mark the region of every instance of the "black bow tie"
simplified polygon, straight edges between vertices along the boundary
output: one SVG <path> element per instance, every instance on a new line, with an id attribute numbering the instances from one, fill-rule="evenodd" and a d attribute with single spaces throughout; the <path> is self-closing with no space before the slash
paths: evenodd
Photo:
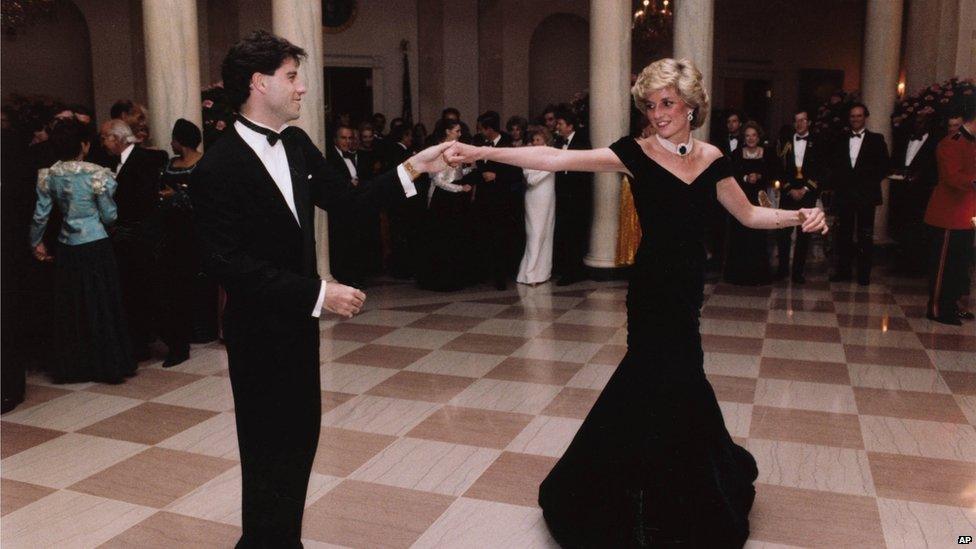
<path id="1" fill-rule="evenodd" d="M 728 139 L 730 140 L 728 141 L 736 140 L 736 141 L 738 140 L 738 136 L 733 134 L 730 134 Z"/>
<path id="2" fill-rule="evenodd" d="M 255 132 L 265 135 L 270 145 L 273 146 L 281 139 L 281 134 L 272 130 L 256 124 L 242 116 L 238 116 L 238 120 L 244 125 Z"/>
<path id="3" fill-rule="evenodd" d="M 342 156 L 347 159 L 354 160 L 356 159 L 356 153 L 350 152 L 342 152 Z"/>
<path id="4" fill-rule="evenodd" d="M 795 140 L 800 141 L 807 140 L 808 138 L 808 136 L 803 136 L 795 135 Z"/>
<path id="5" fill-rule="evenodd" d="M 913 134 L 910 139 L 910 141 L 921 141 L 927 134 L 928 133 L 923 133 L 921 134 Z"/>
<path id="6" fill-rule="evenodd" d="M 857 138 L 859 139 L 863 137 L 863 132 L 852 132 L 850 136 L 852 138 Z"/>

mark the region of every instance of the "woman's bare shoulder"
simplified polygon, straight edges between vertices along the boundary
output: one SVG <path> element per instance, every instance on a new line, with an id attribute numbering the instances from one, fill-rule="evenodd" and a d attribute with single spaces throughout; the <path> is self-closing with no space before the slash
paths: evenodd
<path id="1" fill-rule="evenodd" d="M 717 147 L 707 142 L 702 141 L 695 139 L 695 145 L 700 148 L 701 153 L 706 161 L 711 162 L 725 154 Z"/>

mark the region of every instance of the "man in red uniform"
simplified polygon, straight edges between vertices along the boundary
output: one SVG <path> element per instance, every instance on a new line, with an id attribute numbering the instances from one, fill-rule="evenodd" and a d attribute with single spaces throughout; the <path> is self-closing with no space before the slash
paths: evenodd
<path id="1" fill-rule="evenodd" d="M 969 269 L 973 261 L 974 229 L 976 222 L 976 136 L 976 101 L 969 100 L 964 108 L 964 123 L 958 132 L 943 139 L 937 147 L 937 157 L 939 180 L 931 196 L 924 219 L 933 235 L 930 253 L 930 293 L 927 315 L 929 319 L 946 324 L 961 325 L 961 319 L 973 319 L 973 313 L 965 309 L 960 302 L 968 292 L 970 284 Z"/>

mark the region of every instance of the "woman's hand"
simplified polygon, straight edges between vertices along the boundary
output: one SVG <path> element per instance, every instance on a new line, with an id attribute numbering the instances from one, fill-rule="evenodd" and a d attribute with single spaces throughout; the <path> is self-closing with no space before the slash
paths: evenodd
<path id="1" fill-rule="evenodd" d="M 464 184 L 461 186 L 462 192 L 468 193 L 466 192 L 471 192 L 472 188 L 472 186 L 468 184 Z"/>
<path id="2" fill-rule="evenodd" d="M 446 161 L 452 165 L 465 164 L 471 164 L 484 159 L 488 147 L 476 147 L 471 145 L 455 142 L 445 153 Z"/>
<path id="3" fill-rule="evenodd" d="M 818 208 L 805 208 L 799 210 L 802 231 L 806 233 L 813 233 L 818 232 L 826 235 L 829 229 L 826 222 L 826 218 L 822 209 Z"/>
<path id="4" fill-rule="evenodd" d="M 46 248 L 45 244 L 42 242 L 33 248 L 33 255 L 38 261 L 45 262 L 52 262 L 54 259 L 54 257 L 49 255 Z"/>
<path id="5" fill-rule="evenodd" d="M 442 171 L 448 167 L 448 161 L 446 152 L 453 144 L 453 142 L 448 141 L 443 143 L 429 147 L 412 156 L 409 160 L 416 171 L 433 174 Z"/>

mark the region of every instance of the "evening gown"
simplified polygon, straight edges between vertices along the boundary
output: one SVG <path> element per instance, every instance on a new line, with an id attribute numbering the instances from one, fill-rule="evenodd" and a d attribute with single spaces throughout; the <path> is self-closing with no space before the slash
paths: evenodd
<path id="1" fill-rule="evenodd" d="M 738 285 L 750 285 L 754 286 L 771 284 L 772 280 L 769 263 L 768 246 L 768 231 L 746 227 L 732 216 L 728 216 L 729 224 L 727 233 L 725 261 L 723 277 L 726 282 Z M 739 147 L 732 153 L 731 162 L 735 179 L 752 205 L 760 205 L 759 193 L 767 187 L 775 177 L 775 154 L 765 149 L 761 158 L 744 158 L 743 148 Z M 758 183 L 748 183 L 743 180 L 744 176 L 750 173 L 762 174 Z"/>
<path id="2" fill-rule="evenodd" d="M 705 254 L 703 239 L 707 219 L 716 209 L 716 183 L 731 174 L 727 158 L 716 159 L 689 185 L 647 157 L 633 137 L 624 137 L 610 147 L 634 177 L 631 188 L 644 235 L 637 253 L 627 296 L 628 350 L 566 451 L 540 486 L 539 501 L 552 536 L 565 548 L 614 547 L 741 547 L 749 536 L 748 515 L 755 496 L 756 462 L 748 451 L 734 443 L 727 430 L 714 392 L 704 374 L 699 319 L 703 297 Z"/>

